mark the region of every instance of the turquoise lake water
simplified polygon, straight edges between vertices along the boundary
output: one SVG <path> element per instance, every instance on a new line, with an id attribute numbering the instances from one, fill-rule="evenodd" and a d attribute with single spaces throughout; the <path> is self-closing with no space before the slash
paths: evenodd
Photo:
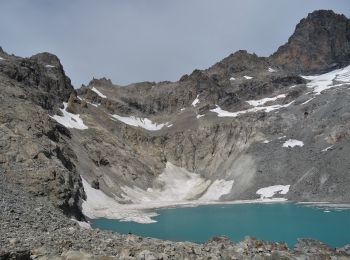
<path id="1" fill-rule="evenodd" d="M 236 241 L 242 240 L 245 236 L 249 235 L 260 239 L 279 242 L 284 241 L 288 243 L 289 247 L 293 247 L 297 241 L 297 238 L 313 238 L 324 242 L 333 247 L 341 246 L 345 244 L 350 244 L 350 209 L 320 208 L 316 206 L 308 206 L 290 203 L 276 203 L 274 204 L 254 204 L 206 205 L 195 207 L 161 209 L 157 210 L 158 216 L 154 218 L 157 222 L 149 224 L 141 224 L 133 222 L 122 222 L 117 220 L 103 219 L 104 218 L 92 220 L 92 226 L 95 228 L 110 230 L 125 234 L 131 232 L 138 235 L 180 241 L 205 242 L 209 238 L 214 236 L 225 235 Z"/>

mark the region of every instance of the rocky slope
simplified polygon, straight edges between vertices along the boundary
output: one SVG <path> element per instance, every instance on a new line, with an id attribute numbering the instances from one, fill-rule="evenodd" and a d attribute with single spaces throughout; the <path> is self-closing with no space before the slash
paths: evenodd
<path id="1" fill-rule="evenodd" d="M 315 242 L 302 242 L 296 251 L 289 251 L 280 245 L 248 240 L 238 245 L 226 240 L 210 241 L 205 246 L 120 236 L 98 231 L 80 230 L 60 213 L 81 220 L 85 219 L 81 209 L 89 217 L 103 216 L 139 220 L 142 209 L 170 205 L 246 199 L 267 199 L 256 192 L 261 188 L 281 185 L 288 191 L 275 195 L 285 199 L 301 201 L 323 201 L 341 203 L 350 203 L 349 144 L 350 130 L 350 66 L 349 47 L 349 19 L 329 11 L 316 11 L 300 22 L 290 40 L 270 57 L 262 57 L 242 51 L 234 53 L 206 70 L 196 70 L 175 82 L 145 82 L 122 86 L 114 85 L 109 79 L 94 79 L 86 86 L 74 91 L 57 57 L 45 52 L 25 59 L 0 51 L 0 163 L 2 212 L 1 221 L 2 257 L 6 259 L 12 251 L 23 249 L 25 255 L 32 254 L 42 243 L 49 248 L 43 255 L 50 257 L 59 255 L 70 249 L 92 248 L 95 255 L 140 256 L 144 254 L 164 254 L 173 257 L 200 257 L 237 255 L 269 257 L 273 251 L 291 258 L 304 254 L 346 255 L 345 251 L 337 252 Z M 127 239 L 131 239 L 126 252 L 122 252 L 121 244 Z M 300 75 L 330 72 L 317 77 Z M 33 231 L 32 222 L 44 223 Z M 27 240 L 17 234 L 29 233 Z M 178 251 L 179 255 L 175 256 L 169 251 Z M 146 216 L 142 221 L 149 221 L 151 216 Z M 115 246 L 108 252 L 110 242 Z M 311 251 L 306 252 L 304 247 L 309 247 Z"/>
<path id="2" fill-rule="evenodd" d="M 316 11 L 300 22 L 288 43 L 267 59 L 240 50 L 204 71 L 195 70 L 189 75 L 184 75 L 178 82 L 140 83 L 124 86 L 119 86 L 106 79 L 95 79 L 78 90 L 79 97 L 74 100 L 80 104 L 74 110 L 82 115 L 89 129 L 74 132 L 73 137 L 79 143 L 73 147 L 84 166 L 77 166 L 78 171 L 89 183 L 98 182 L 100 189 L 120 202 L 130 201 L 141 202 L 131 194 L 137 191 L 139 197 L 155 195 L 146 192 L 149 187 L 162 193 L 167 183 L 158 179 L 169 164 L 199 175 L 210 182 L 204 189 L 194 192 L 188 200 L 197 200 L 208 193 L 217 180 L 232 181 L 233 185 L 229 192 L 221 195 L 220 200 L 255 199 L 260 198 L 256 192 L 259 188 L 276 185 L 291 185 L 285 197 L 292 200 L 309 201 L 350 202 L 350 194 L 347 188 L 350 182 L 348 158 L 349 146 L 349 67 L 317 78 L 299 76 L 314 71 L 321 73 L 328 69 L 348 65 L 350 61 L 349 57 L 348 20 L 345 16 L 335 14 L 331 11 Z M 155 123 L 152 129 L 147 127 L 142 120 Z M 80 146 L 81 140 L 90 144 Z M 98 163 L 99 157 L 103 158 L 104 163 Z M 123 155 L 130 148 L 130 155 Z"/>

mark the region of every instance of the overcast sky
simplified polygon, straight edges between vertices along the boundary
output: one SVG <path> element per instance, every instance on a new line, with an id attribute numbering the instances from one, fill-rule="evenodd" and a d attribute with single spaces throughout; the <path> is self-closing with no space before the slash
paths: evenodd
<path id="1" fill-rule="evenodd" d="M 331 9 L 350 17 L 350 3 L 346 0 L 239 0 L 124 0 L 0 0 L 0 44 L 6 52 L 27 57 L 39 52 L 49 51 L 57 55 L 64 66 L 66 73 L 72 80 L 75 87 L 88 83 L 92 78 L 107 77 L 117 84 L 125 84 L 133 82 L 146 81 L 176 80 L 185 73 L 191 73 L 195 68 L 205 69 L 238 49 L 244 49 L 266 57 L 274 52 L 281 44 L 285 43 L 294 30 L 295 25 L 310 12 L 317 9 Z"/>

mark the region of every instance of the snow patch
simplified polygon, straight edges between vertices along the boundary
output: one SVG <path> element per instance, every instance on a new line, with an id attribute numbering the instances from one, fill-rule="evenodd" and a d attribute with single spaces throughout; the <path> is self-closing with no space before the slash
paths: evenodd
<path id="1" fill-rule="evenodd" d="M 88 129 L 88 128 L 83 122 L 83 121 L 78 114 L 73 114 L 66 111 L 66 110 L 68 103 L 64 102 L 64 109 L 60 109 L 63 114 L 63 116 L 55 115 L 50 117 L 59 123 L 63 125 L 68 128 L 73 128 L 83 130 Z"/>
<path id="2" fill-rule="evenodd" d="M 232 81 L 237 80 L 233 77 L 232 77 L 228 80 Z"/>
<path id="3" fill-rule="evenodd" d="M 331 146 L 324 148 L 326 149 L 324 149 L 320 151 L 325 152 L 332 149 L 334 145 L 331 145 Z"/>
<path id="4" fill-rule="evenodd" d="M 55 68 L 55 66 L 51 65 L 45 65 L 45 67 L 50 68 Z"/>
<path id="5" fill-rule="evenodd" d="M 268 102 L 273 101 L 274 101 L 281 98 L 285 98 L 286 96 L 285 94 L 281 94 L 274 97 L 270 98 L 265 98 L 258 100 L 253 100 L 245 101 L 250 105 L 256 107 L 256 106 L 260 106 Z"/>
<path id="6" fill-rule="evenodd" d="M 204 114 L 202 115 L 199 114 L 195 117 L 198 119 L 204 116 Z"/>
<path id="7" fill-rule="evenodd" d="M 195 107 L 196 107 L 196 106 L 200 101 L 199 99 L 199 95 L 197 95 L 196 99 L 192 102 L 192 106 Z"/>
<path id="8" fill-rule="evenodd" d="M 99 104 L 95 104 L 87 101 L 85 102 L 95 107 L 99 107 L 101 105 Z"/>
<path id="9" fill-rule="evenodd" d="M 335 87 L 341 86 L 345 84 L 350 83 L 350 66 L 347 66 L 347 67 L 340 69 L 335 70 L 324 74 L 313 76 L 301 76 L 305 79 L 310 80 L 310 81 L 311 82 L 307 83 L 307 87 L 312 88 L 314 93 L 317 95 L 321 94 L 322 91 Z M 334 84 L 337 82 L 341 82 L 343 84 Z"/>
<path id="10" fill-rule="evenodd" d="M 153 122 L 147 118 L 141 118 L 133 116 L 126 117 L 120 116 L 116 114 L 114 114 L 110 116 L 114 117 L 113 118 L 118 120 L 124 123 L 129 125 L 143 128 L 150 131 L 157 131 L 162 129 L 163 127 L 168 125 L 168 123 L 158 124 Z"/>
<path id="11" fill-rule="evenodd" d="M 222 109 L 218 106 L 217 105 L 215 109 L 211 109 L 210 111 L 218 114 L 218 117 L 236 117 L 243 114 L 261 111 L 269 112 L 283 108 L 290 106 L 290 105 L 295 102 L 293 101 L 289 103 L 284 105 L 275 105 L 260 107 L 259 106 L 251 108 L 251 109 L 241 111 L 233 112 L 226 111 Z"/>
<path id="12" fill-rule="evenodd" d="M 78 221 L 78 220 L 72 218 L 71 220 L 74 222 L 75 222 L 81 227 L 87 229 L 91 229 L 91 227 L 90 223 L 82 221 Z"/>
<path id="13" fill-rule="evenodd" d="M 282 146 L 283 147 L 290 147 L 292 148 L 296 146 L 303 147 L 304 145 L 305 144 L 301 141 L 293 139 L 288 139 L 290 140 L 285 141 Z"/>
<path id="14" fill-rule="evenodd" d="M 265 139 L 262 143 L 266 144 L 271 142 L 272 141 L 266 140 Z"/>
<path id="15" fill-rule="evenodd" d="M 313 97 L 309 99 L 301 104 L 302 105 L 304 105 L 308 103 L 314 99 L 316 97 Z"/>
<path id="16" fill-rule="evenodd" d="M 102 98 L 106 98 L 108 97 L 103 94 L 98 90 L 94 87 L 91 89 L 93 91 Z"/>
<path id="17" fill-rule="evenodd" d="M 248 76 L 245 75 L 244 78 L 249 80 L 253 78 L 254 77 Z"/>
<path id="18" fill-rule="evenodd" d="M 260 189 L 256 191 L 256 194 L 260 195 L 260 199 L 271 198 L 275 195 L 278 194 L 284 195 L 288 193 L 289 191 L 290 185 L 275 185 L 273 186 L 272 186 L 261 188 Z"/>
<path id="19" fill-rule="evenodd" d="M 4 58 L 0 56 L 0 60 L 6 60 Z"/>
<path id="20" fill-rule="evenodd" d="M 276 70 L 270 67 L 268 68 L 268 72 L 272 73 L 275 72 L 276 72 Z"/>

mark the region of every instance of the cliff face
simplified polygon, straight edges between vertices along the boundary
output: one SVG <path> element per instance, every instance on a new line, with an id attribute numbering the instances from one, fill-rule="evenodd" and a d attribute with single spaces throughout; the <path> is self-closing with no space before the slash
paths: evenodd
<path id="1" fill-rule="evenodd" d="M 22 58 L 6 54 L 2 50 L 0 64 L 0 172 L 3 178 L 12 183 L 20 183 L 22 187 L 33 195 L 47 197 L 58 207 L 62 209 L 67 215 L 71 215 L 81 218 L 81 199 L 85 197 L 80 177 L 76 172 L 74 160 L 76 156 L 70 146 L 71 133 L 63 126 L 59 124 L 49 117 L 49 113 L 58 112 L 63 100 L 67 100 L 69 96 L 74 90 L 64 72 L 61 64 L 56 56 L 46 53 L 36 55 L 29 58 Z"/>
<path id="2" fill-rule="evenodd" d="M 328 70 L 332 68 L 341 67 L 349 63 L 350 55 L 350 20 L 343 15 L 336 14 L 332 11 L 320 10 L 309 14 L 306 18 L 302 19 L 296 27 L 295 31 L 286 44 L 282 46 L 271 56 L 271 60 L 284 68 L 298 72 L 310 73 Z"/>

